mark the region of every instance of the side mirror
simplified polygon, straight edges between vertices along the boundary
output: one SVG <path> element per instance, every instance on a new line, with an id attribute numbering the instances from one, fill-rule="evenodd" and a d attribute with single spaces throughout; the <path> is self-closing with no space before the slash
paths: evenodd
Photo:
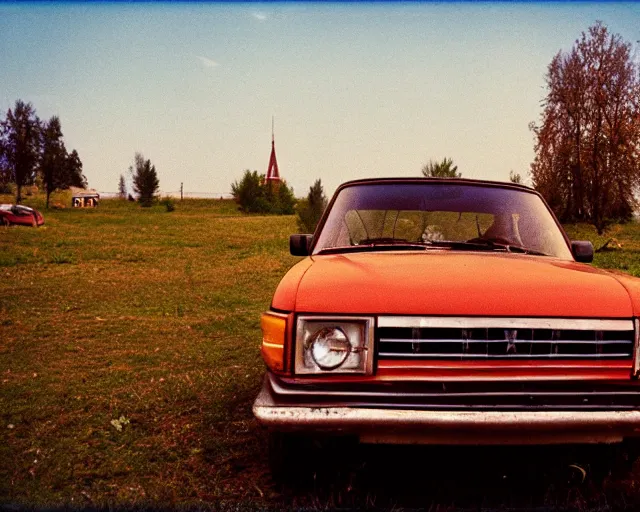
<path id="1" fill-rule="evenodd" d="M 290 253 L 295 256 L 309 256 L 309 251 L 313 237 L 313 235 L 309 234 L 295 234 L 290 236 Z"/>
<path id="2" fill-rule="evenodd" d="M 594 251 L 593 244 L 589 241 L 571 241 L 571 249 L 574 257 L 576 261 L 585 263 L 589 263 L 593 261 Z"/>

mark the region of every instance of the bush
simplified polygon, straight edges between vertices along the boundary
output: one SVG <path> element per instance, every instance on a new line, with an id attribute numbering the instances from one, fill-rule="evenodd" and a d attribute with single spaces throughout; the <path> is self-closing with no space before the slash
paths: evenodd
<path id="1" fill-rule="evenodd" d="M 293 214 L 296 200 L 293 194 L 293 190 L 283 181 L 277 184 L 267 183 L 264 174 L 260 174 L 256 171 L 252 171 L 246 170 L 240 182 L 234 182 L 231 187 L 233 197 L 242 212 L 253 213 Z"/>
<path id="2" fill-rule="evenodd" d="M 234 200 L 239 204 L 241 211 L 259 213 L 266 211 L 263 209 L 268 208 L 268 204 L 265 200 L 265 192 L 261 183 L 264 179 L 264 175 L 259 175 L 257 171 L 252 171 L 246 170 L 240 182 L 234 182 L 231 187 Z"/>
<path id="3" fill-rule="evenodd" d="M 161 204 L 165 206 L 167 212 L 173 212 L 175 209 L 175 204 L 172 198 L 168 196 L 166 196 L 166 197 L 162 199 Z"/>

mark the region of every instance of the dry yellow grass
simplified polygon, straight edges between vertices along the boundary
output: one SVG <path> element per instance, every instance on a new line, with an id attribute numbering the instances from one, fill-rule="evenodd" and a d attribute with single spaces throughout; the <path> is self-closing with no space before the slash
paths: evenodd
<path id="1" fill-rule="evenodd" d="M 293 217 L 241 217 L 230 202 L 185 201 L 171 214 L 159 206 L 145 211 L 132 204 L 111 200 L 95 210 L 61 210 L 46 212 L 46 225 L 38 229 L 15 227 L 0 229 L 0 419 L 0 495 L 3 501 L 31 504 L 74 503 L 134 503 L 141 500 L 165 503 L 188 500 L 239 500 L 261 496 L 236 467 L 245 464 L 248 471 L 263 479 L 264 463 L 254 455 L 263 453 L 264 440 L 252 420 L 249 405 L 260 384 L 263 368 L 259 355 L 259 313 L 269 305 L 270 296 L 280 277 L 295 260 L 287 254 L 287 235 L 296 227 Z M 123 416 L 131 422 L 118 431 L 110 422 Z"/>
<path id="2" fill-rule="evenodd" d="M 241 216 L 229 201 L 188 200 L 168 214 L 161 205 L 145 210 L 126 202 L 107 200 L 96 210 L 65 209 L 45 212 L 46 224 L 41 228 L 0 228 L 0 502 L 33 505 L 124 506 L 139 505 L 230 504 L 240 507 L 288 507 L 490 506 L 592 506 L 634 502 L 636 490 L 633 478 L 594 480 L 594 472 L 581 452 L 553 463 L 556 451 L 538 451 L 498 458 L 498 451 L 470 451 L 415 449 L 361 449 L 345 452 L 328 467 L 318 466 L 308 482 L 295 488 L 278 488 L 271 482 L 266 463 L 266 437 L 253 420 L 250 408 L 261 382 L 263 366 L 259 356 L 259 313 L 268 307 L 275 285 L 296 259 L 288 255 L 288 235 L 297 229 L 294 217 Z M 635 234 L 638 228 L 633 224 L 615 235 L 631 248 L 598 255 L 598 264 L 637 269 Z M 587 468 L 585 482 L 570 465 Z M 585 227 L 573 227 L 574 231 L 589 234 Z"/>

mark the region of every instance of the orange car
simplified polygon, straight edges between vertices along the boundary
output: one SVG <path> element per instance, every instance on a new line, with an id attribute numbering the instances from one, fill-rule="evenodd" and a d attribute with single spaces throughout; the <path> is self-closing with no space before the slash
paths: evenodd
<path id="1" fill-rule="evenodd" d="M 301 435 L 350 435 L 365 443 L 503 444 L 613 442 L 640 435 L 639 343 L 640 279 L 587 266 L 594 256 L 591 242 L 570 240 L 539 193 L 520 185 L 475 180 L 411 178 L 349 181 L 338 188 L 313 235 L 291 235 L 291 254 L 306 256 L 285 274 L 274 295 L 270 310 L 262 315 L 262 354 L 267 367 L 263 387 L 253 406 L 254 416 L 271 431 L 271 457 L 274 470 L 295 455 Z"/>

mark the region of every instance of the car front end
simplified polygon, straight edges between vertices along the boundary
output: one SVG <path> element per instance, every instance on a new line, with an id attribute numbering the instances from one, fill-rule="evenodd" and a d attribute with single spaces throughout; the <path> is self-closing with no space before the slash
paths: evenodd
<path id="1" fill-rule="evenodd" d="M 295 348 L 289 353 L 293 371 L 267 371 L 262 389 L 254 405 L 254 413 L 259 421 L 273 430 L 356 435 L 362 443 L 495 444 L 513 443 L 522 444 L 617 442 L 640 434 L 640 387 L 636 378 L 637 321 L 626 319 L 588 319 L 489 317 L 432 317 L 379 315 L 371 318 L 287 315 L 278 317 L 297 326 L 289 331 Z M 337 365 L 348 351 L 351 362 L 340 372 Z"/>
<path id="2" fill-rule="evenodd" d="M 599 270 L 579 261 L 589 261 L 593 254 L 590 244 L 570 242 L 542 199 L 535 192 L 512 186 L 462 180 L 374 180 L 345 186 L 337 191 L 314 236 L 292 236 L 292 254 L 308 255 L 290 270 L 277 288 L 269 311 L 262 316 L 262 353 L 268 369 L 253 408 L 256 419 L 273 432 L 356 437 L 362 443 L 501 444 L 609 443 L 640 435 L 640 381 L 638 303 L 640 280 Z M 498 237 L 485 243 L 482 237 L 493 230 L 507 207 L 514 242 Z M 352 195 L 340 203 L 341 192 L 352 187 Z M 409 195 L 422 186 L 413 203 Z"/>

